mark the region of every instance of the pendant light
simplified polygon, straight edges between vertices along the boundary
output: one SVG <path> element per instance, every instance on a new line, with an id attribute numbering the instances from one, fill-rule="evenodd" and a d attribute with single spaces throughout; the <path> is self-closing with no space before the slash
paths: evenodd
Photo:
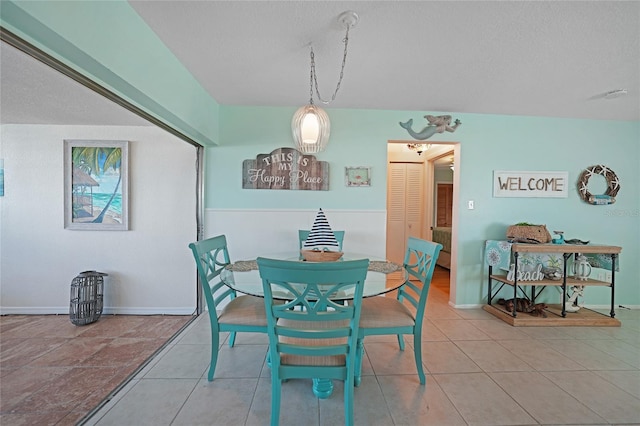
<path id="1" fill-rule="evenodd" d="M 420 155 L 425 151 L 429 150 L 431 148 L 431 144 L 413 143 L 409 143 L 408 145 L 407 143 L 407 148 L 411 151 L 415 152 L 419 155 Z"/>
<path id="2" fill-rule="evenodd" d="M 342 24 L 346 29 L 346 34 L 344 40 L 344 50 L 342 63 L 339 80 L 331 100 L 327 101 L 323 100 L 319 93 L 316 75 L 314 51 L 311 45 L 310 50 L 310 99 L 308 104 L 299 108 L 295 113 L 291 123 L 292 133 L 296 147 L 301 153 L 315 153 L 324 151 L 328 143 L 330 132 L 330 122 L 327 113 L 321 108 L 314 104 L 313 95 L 314 85 L 318 100 L 324 104 L 328 104 L 334 100 L 342 82 L 347 53 L 349 29 L 355 26 L 358 20 L 358 15 L 352 11 L 345 11 L 338 18 L 338 22 Z"/>

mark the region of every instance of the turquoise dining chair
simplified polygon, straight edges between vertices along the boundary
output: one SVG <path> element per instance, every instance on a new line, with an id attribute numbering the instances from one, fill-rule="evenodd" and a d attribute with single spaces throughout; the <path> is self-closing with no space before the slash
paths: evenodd
<path id="1" fill-rule="evenodd" d="M 299 237 L 299 249 L 303 249 L 304 242 L 307 240 L 310 232 L 310 230 L 300 230 L 298 231 Z M 339 251 L 342 251 L 344 237 L 345 235 L 345 231 L 333 231 L 335 237 L 338 242 L 339 247 L 338 248 Z"/>
<path id="2" fill-rule="evenodd" d="M 212 382 L 215 371 L 220 343 L 220 332 L 229 332 L 229 346 L 234 347 L 236 332 L 254 332 L 265 333 L 267 324 L 264 303 L 262 298 L 246 295 L 237 296 L 235 291 L 225 285 L 220 278 L 220 273 L 230 262 L 225 235 L 221 235 L 189 244 L 196 262 L 199 280 L 206 300 L 211 328 L 211 354 L 208 380 Z M 223 302 L 228 303 L 222 308 Z"/>
<path id="3" fill-rule="evenodd" d="M 409 237 L 403 264 L 408 273 L 408 281 L 398 289 L 396 298 L 386 297 L 373 297 L 363 299 L 358 342 L 357 375 L 355 382 L 356 387 L 360 384 L 361 376 L 361 365 L 364 348 L 363 342 L 366 336 L 373 335 L 397 335 L 400 350 L 404 350 L 405 344 L 403 334 L 413 335 L 414 355 L 420 384 L 425 385 L 425 377 L 422 361 L 422 333 L 423 321 L 429 289 L 438 256 L 443 245 L 413 237 Z M 413 307 L 415 313 L 404 304 L 405 300 Z"/>
<path id="4" fill-rule="evenodd" d="M 272 385 L 271 425 L 278 425 L 281 401 L 281 385 L 283 380 L 302 378 L 312 378 L 315 385 L 324 380 L 329 383 L 331 379 L 344 381 L 345 425 L 353 425 L 354 386 L 359 318 L 364 284 L 369 263 L 369 259 L 337 262 L 321 262 L 315 263 L 258 258 L 257 262 L 263 286 L 267 320 L 267 333 L 269 337 Z M 352 294 L 354 303 L 344 304 L 335 300 L 335 295 Z M 331 387 L 325 389 L 314 387 L 315 395 L 325 399 L 331 392 Z"/>

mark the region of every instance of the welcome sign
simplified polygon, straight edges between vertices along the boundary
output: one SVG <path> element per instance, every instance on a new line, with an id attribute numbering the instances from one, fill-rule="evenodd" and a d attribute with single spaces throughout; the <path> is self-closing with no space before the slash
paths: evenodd
<path id="1" fill-rule="evenodd" d="M 329 190 L 329 162 L 319 161 L 312 155 L 306 155 L 292 148 L 279 148 L 268 154 L 258 154 L 256 159 L 248 159 L 243 161 L 243 189 L 268 189 L 291 190 Z"/>
<path id="2" fill-rule="evenodd" d="M 538 171 L 494 171 L 493 194 L 494 197 L 535 197 L 568 198 L 568 172 Z"/>

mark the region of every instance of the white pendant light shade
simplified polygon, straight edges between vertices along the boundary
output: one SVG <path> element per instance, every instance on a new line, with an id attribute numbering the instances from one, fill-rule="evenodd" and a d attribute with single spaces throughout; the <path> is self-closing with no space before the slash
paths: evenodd
<path id="1" fill-rule="evenodd" d="M 308 104 L 298 109 L 294 114 L 291 125 L 293 137 L 298 150 L 303 153 L 315 153 L 324 151 L 328 142 L 330 131 L 330 122 L 327 113 L 322 109 L 312 104 Z"/>

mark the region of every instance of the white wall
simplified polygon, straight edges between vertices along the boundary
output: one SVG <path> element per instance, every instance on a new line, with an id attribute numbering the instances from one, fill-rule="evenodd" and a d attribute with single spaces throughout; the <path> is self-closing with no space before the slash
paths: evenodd
<path id="1" fill-rule="evenodd" d="M 318 209 L 205 209 L 205 238 L 221 234 L 226 234 L 231 261 L 254 259 L 258 256 L 266 256 L 270 253 L 293 253 L 299 250 L 298 229 L 311 229 Z M 374 233 L 372 229 L 386 229 L 386 210 L 337 210 L 323 209 L 332 230 L 346 230 L 343 245 L 344 252 L 363 254 L 376 258 L 385 258 L 386 236 L 384 232 Z"/>
<path id="2" fill-rule="evenodd" d="M 0 198 L 0 296 L 0 314 L 30 314 L 69 313 L 70 282 L 80 271 L 95 270 L 110 274 L 105 280 L 105 313 L 140 314 L 192 314 L 196 305 L 196 289 L 195 266 L 187 243 L 196 239 L 195 206 L 196 148 L 155 127 L 50 126 L 40 125 L 2 125 L 0 129 L 0 155 L 5 165 L 5 196 Z M 129 140 L 129 212 L 130 231 L 77 231 L 64 229 L 63 139 Z"/>

